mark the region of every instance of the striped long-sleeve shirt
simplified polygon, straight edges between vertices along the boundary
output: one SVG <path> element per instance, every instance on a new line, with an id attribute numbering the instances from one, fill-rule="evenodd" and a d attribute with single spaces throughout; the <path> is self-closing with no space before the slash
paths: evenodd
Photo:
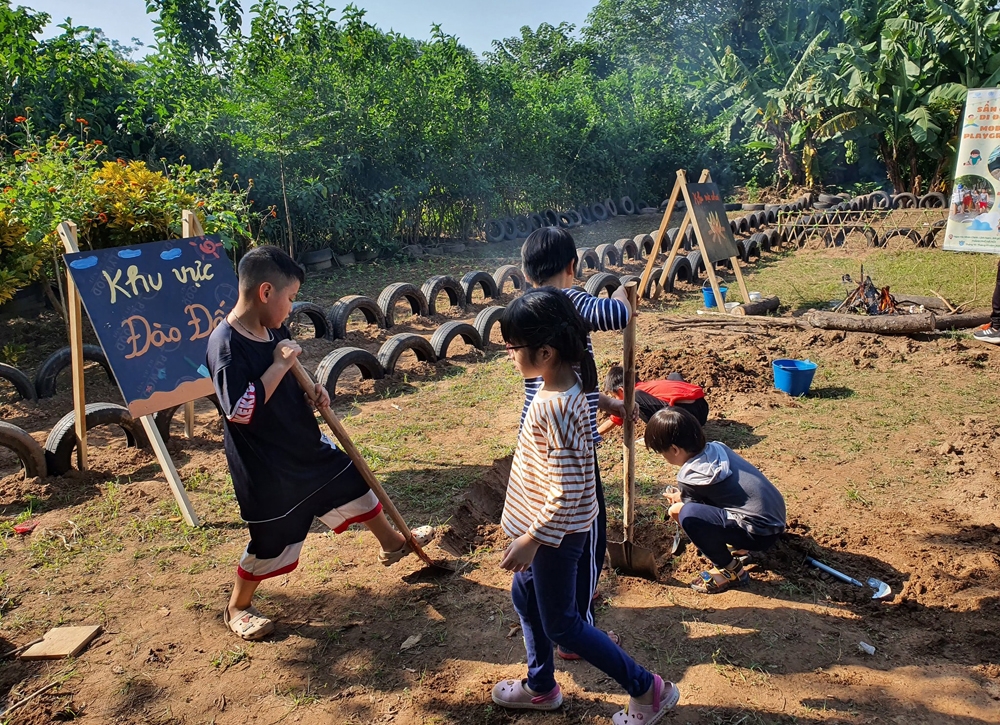
<path id="1" fill-rule="evenodd" d="M 623 330 L 627 325 L 629 314 L 627 306 L 619 300 L 596 297 L 584 291 L 573 289 L 564 289 L 563 291 L 573 303 L 580 315 L 596 330 L 606 331 L 613 330 Z M 598 432 L 597 417 L 600 392 L 596 389 L 586 395 L 590 407 L 589 420 L 595 448 L 602 439 Z M 535 395 L 542 385 L 542 378 L 525 379 L 525 399 L 522 411 L 521 426 L 523 428 L 528 410 Z M 587 345 L 589 354 L 593 357 L 593 346 L 588 333 Z"/>
<path id="2" fill-rule="evenodd" d="M 595 460 L 590 427 L 588 401 L 578 384 L 566 392 L 553 394 L 543 391 L 537 393 L 527 411 L 514 456 L 501 523 L 506 534 L 512 538 L 527 534 L 542 544 L 558 547 L 565 535 L 587 531 L 597 516 Z"/>

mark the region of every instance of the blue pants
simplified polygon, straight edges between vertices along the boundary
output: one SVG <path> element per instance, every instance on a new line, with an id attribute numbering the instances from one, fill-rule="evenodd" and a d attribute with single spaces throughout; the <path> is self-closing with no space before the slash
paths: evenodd
<path id="1" fill-rule="evenodd" d="M 576 596 L 580 562 L 593 555 L 597 521 L 590 532 L 566 535 L 558 548 L 540 546 L 528 571 L 515 573 L 512 585 L 512 601 L 521 621 L 527 653 L 528 672 L 527 685 L 534 692 L 545 693 L 555 688 L 553 642 L 577 654 L 615 680 L 633 697 L 642 696 L 653 684 L 653 675 L 634 661 L 602 631 L 592 626 L 581 617 Z"/>
<path id="2" fill-rule="evenodd" d="M 584 557 L 579 564 L 579 572 L 577 578 L 577 599 L 580 615 L 589 624 L 594 625 L 593 596 L 597 588 L 606 555 L 607 531 L 607 512 L 597 455 L 595 450 L 595 462 L 596 496 L 598 503 L 598 516 L 596 522 L 597 527 L 595 535 L 596 546 L 592 552 L 586 552 Z"/>
<path id="3" fill-rule="evenodd" d="M 746 549 L 752 551 L 763 551 L 771 547 L 780 535 L 755 535 L 746 531 L 735 520 L 728 518 L 724 509 L 697 503 L 685 503 L 679 513 L 679 523 L 694 545 L 718 568 L 724 568 L 734 560 L 727 547 L 727 543 L 737 549 Z"/>

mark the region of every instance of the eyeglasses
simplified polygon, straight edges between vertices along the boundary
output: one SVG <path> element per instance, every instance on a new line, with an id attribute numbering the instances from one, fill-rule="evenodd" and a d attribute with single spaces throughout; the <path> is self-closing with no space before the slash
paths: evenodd
<path id="1" fill-rule="evenodd" d="M 529 345 L 513 345 L 509 344 L 505 344 L 505 348 L 508 354 L 510 354 L 515 350 L 522 349 L 530 347 Z"/>

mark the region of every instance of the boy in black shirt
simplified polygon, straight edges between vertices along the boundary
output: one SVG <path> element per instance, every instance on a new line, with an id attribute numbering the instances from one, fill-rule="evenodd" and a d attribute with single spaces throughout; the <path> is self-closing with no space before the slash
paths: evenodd
<path id="1" fill-rule="evenodd" d="M 225 418 L 225 451 L 242 518 L 247 522 L 251 539 L 239 563 L 236 582 L 224 616 L 227 626 L 244 640 L 258 640 L 273 631 L 275 625 L 251 605 L 252 596 L 261 580 L 292 571 L 298 565 L 299 553 L 315 516 L 339 534 L 353 523 L 364 523 L 374 534 L 383 548 L 379 558 L 386 567 L 398 561 L 411 550 L 402 536 L 389 523 L 378 500 L 346 454 L 336 448 L 320 430 L 308 400 L 292 375 L 286 375 L 302 350 L 283 325 L 305 275 L 289 255 L 270 245 L 248 251 L 239 264 L 239 298 L 235 307 L 209 338 L 207 362 Z M 313 392 L 318 406 L 329 406 L 329 394 L 319 383 Z M 429 526 L 412 531 L 421 545 L 431 537 Z"/>

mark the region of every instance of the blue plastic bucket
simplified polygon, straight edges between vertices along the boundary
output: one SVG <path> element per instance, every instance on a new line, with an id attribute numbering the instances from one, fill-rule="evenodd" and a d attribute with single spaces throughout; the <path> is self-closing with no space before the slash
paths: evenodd
<path id="1" fill-rule="evenodd" d="M 703 294 L 704 304 L 706 308 L 712 308 L 717 306 L 714 292 L 707 280 L 703 285 L 702 292 Z M 724 305 L 726 295 L 728 288 L 724 286 L 720 286 L 720 293 L 722 297 L 722 302 Z"/>
<path id="2" fill-rule="evenodd" d="M 772 362 L 775 388 L 793 397 L 801 396 L 809 391 L 818 364 L 806 360 L 784 359 L 777 359 Z"/>

